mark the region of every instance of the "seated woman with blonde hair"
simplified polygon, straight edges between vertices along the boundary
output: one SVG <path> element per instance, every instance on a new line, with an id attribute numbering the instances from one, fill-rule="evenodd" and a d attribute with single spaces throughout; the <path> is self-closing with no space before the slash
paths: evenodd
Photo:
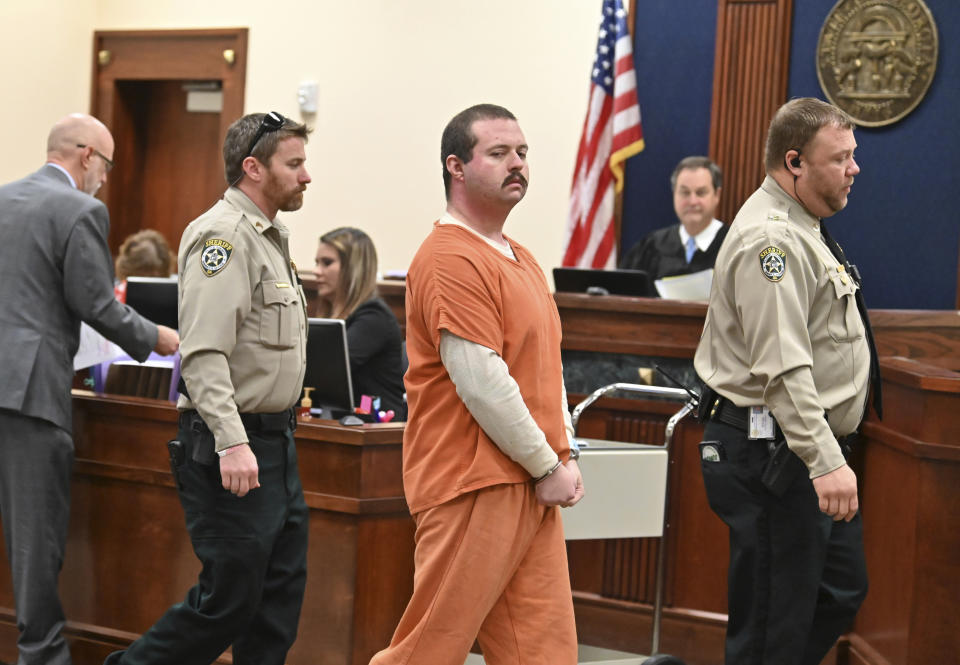
<path id="1" fill-rule="evenodd" d="M 359 404 L 361 395 L 377 396 L 381 398 L 381 411 L 394 410 L 395 420 L 405 419 L 404 392 L 401 355 L 402 335 L 396 318 L 385 302 L 377 296 L 376 287 L 377 271 L 377 254 L 371 239 L 361 229 L 342 227 L 321 235 L 314 270 L 317 281 L 317 291 L 320 302 L 320 317 L 345 319 L 355 404 Z"/>

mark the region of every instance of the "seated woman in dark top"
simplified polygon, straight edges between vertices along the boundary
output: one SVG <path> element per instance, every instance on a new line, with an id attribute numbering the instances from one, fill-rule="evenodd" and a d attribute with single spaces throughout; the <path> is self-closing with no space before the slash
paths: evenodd
<path id="1" fill-rule="evenodd" d="M 343 226 L 321 236 L 314 269 L 319 299 L 319 317 L 345 319 L 355 404 L 359 404 L 361 395 L 380 396 L 382 411 L 395 411 L 394 420 L 405 420 L 404 388 L 402 377 L 401 351 L 402 341 L 400 328 L 394 314 L 376 292 L 377 254 L 371 239 L 361 230 Z"/>

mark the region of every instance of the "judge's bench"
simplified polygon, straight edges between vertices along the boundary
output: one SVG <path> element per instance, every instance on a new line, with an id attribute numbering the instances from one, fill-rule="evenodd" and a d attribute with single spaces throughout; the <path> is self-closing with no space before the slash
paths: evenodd
<path id="1" fill-rule="evenodd" d="M 867 420 L 854 464 L 860 482 L 870 593 L 853 626 L 830 656 L 831 662 L 861 665 L 887 665 L 955 662 L 960 649 L 960 625 L 954 615 L 960 592 L 960 313 L 954 311 L 871 311 L 883 375 L 884 421 Z M 165 443 L 176 431 L 176 410 L 170 401 L 73 391 L 75 453 L 70 531 L 60 586 L 75 664 L 91 665 L 144 632 L 169 605 L 180 601 L 199 573 L 168 466 Z M 403 498 L 401 475 L 402 423 L 345 427 L 333 421 L 301 420 L 296 433 L 302 480 L 310 514 L 308 581 L 297 641 L 287 658 L 289 664 L 361 665 L 387 643 L 412 589 L 413 525 Z M 707 506 L 696 453 L 703 427 L 688 417 L 675 430 L 669 471 L 668 524 L 665 542 L 642 538 L 572 541 L 567 544 L 580 642 L 639 654 L 648 652 L 657 547 L 666 546 L 665 603 L 661 648 L 692 665 L 722 663 L 728 553 L 726 528 Z M 707 309 L 703 303 L 557 293 L 555 297 L 562 321 L 565 379 L 572 406 L 596 387 L 617 381 L 638 383 L 640 370 L 659 365 L 683 381 L 692 381 L 691 361 Z M 577 434 L 590 438 L 649 443 L 660 443 L 675 403 L 615 396 L 602 399 L 583 414 Z M 8 564 L 0 553 L 0 661 L 16 661 L 16 627 Z M 379 290 L 403 324 L 403 283 L 384 283 Z M 644 511 L 643 505 L 622 505 L 620 511 Z"/>

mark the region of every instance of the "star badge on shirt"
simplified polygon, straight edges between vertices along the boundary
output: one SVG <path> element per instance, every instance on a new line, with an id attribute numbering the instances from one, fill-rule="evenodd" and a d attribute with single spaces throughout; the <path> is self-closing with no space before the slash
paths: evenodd
<path id="1" fill-rule="evenodd" d="M 201 268 L 207 276 L 212 276 L 223 270 L 230 258 L 234 249 L 232 245 L 226 241 L 221 239 L 212 238 L 205 241 L 203 250 L 200 256 Z"/>
<path id="2" fill-rule="evenodd" d="M 761 251 L 759 255 L 762 273 L 769 280 L 775 282 L 781 281 L 785 273 L 787 256 L 785 252 L 777 247 L 773 246 L 769 246 Z"/>

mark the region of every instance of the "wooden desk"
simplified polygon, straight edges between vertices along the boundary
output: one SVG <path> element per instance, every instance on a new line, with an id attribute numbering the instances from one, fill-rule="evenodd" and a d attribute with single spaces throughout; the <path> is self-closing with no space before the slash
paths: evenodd
<path id="1" fill-rule="evenodd" d="M 150 626 L 168 606 L 180 601 L 199 573 L 168 466 L 165 442 L 176 434 L 176 411 L 171 403 L 134 398 L 110 398 L 79 391 L 74 394 L 76 461 L 73 481 L 71 523 L 60 586 L 75 664 L 99 664 L 110 650 L 123 647 Z M 301 476 L 310 513 L 308 578 L 297 642 L 288 656 L 288 664 L 365 665 L 371 656 L 388 642 L 412 590 L 413 525 L 403 498 L 400 470 L 403 426 L 392 424 L 347 428 L 330 421 L 301 422 L 296 435 Z M 4 556 L 0 568 L 0 660 L 16 661 L 16 632 L 8 567 Z"/>

